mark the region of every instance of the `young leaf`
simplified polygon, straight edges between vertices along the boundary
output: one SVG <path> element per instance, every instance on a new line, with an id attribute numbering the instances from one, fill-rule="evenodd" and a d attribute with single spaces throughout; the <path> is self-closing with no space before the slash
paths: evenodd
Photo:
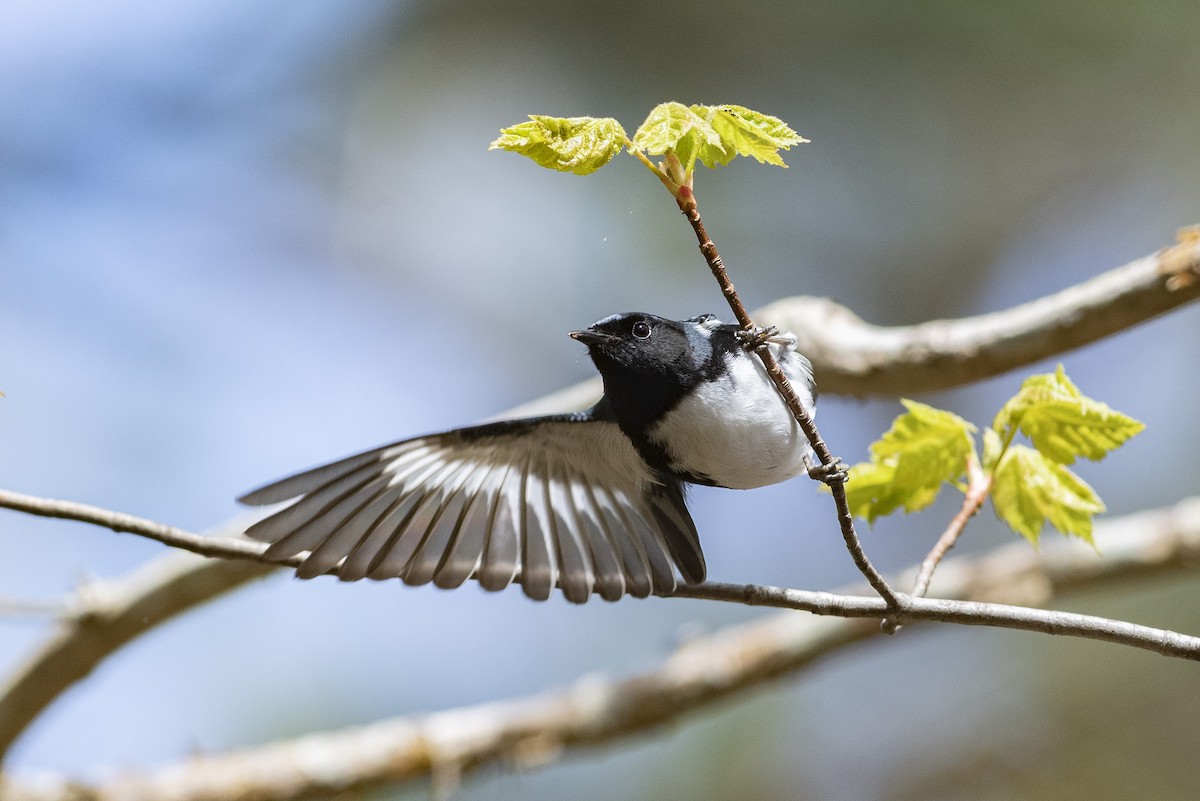
<path id="1" fill-rule="evenodd" d="M 894 459 L 888 462 L 865 462 L 857 464 L 850 468 L 845 486 L 846 495 L 851 514 L 872 523 L 876 518 L 888 515 L 902 507 L 906 513 L 925 508 L 936 498 L 938 486 L 914 491 L 896 482 L 896 464 Z"/>
<path id="2" fill-rule="evenodd" d="M 780 119 L 740 106 L 728 105 L 706 106 L 693 105 L 691 109 L 699 116 L 703 117 L 720 136 L 721 145 L 728 154 L 723 161 L 708 161 L 704 152 L 699 153 L 702 162 L 712 169 L 717 163 L 726 164 L 734 154 L 752 157 L 761 163 L 767 163 L 787 168 L 778 151 L 789 150 L 793 145 L 808 142 Z"/>
<path id="3" fill-rule="evenodd" d="M 660 155 L 672 149 L 689 173 L 696 159 L 700 158 L 705 163 L 726 163 L 734 157 L 735 153 L 731 151 L 727 153 L 722 144 L 721 137 L 709 122 L 692 109 L 680 103 L 672 101 L 656 106 L 635 133 L 632 140 L 634 148 L 651 155 Z"/>
<path id="4" fill-rule="evenodd" d="M 1093 489 L 1065 466 L 1026 446 L 1011 445 L 996 467 L 991 497 L 997 515 L 1016 531 L 1036 545 L 1044 524 L 1048 522 L 1061 533 L 1078 537 L 1092 543 L 1092 517 L 1104 510 L 1104 505 Z"/>
<path id="5" fill-rule="evenodd" d="M 655 107 L 633 137 L 634 148 L 654 156 L 672 149 L 690 173 L 697 159 L 710 168 L 727 164 L 737 155 L 753 157 L 760 162 L 786 167 L 778 152 L 806 141 L 780 119 L 737 105 L 693 105 L 689 107 L 677 102 L 668 102 Z"/>
<path id="6" fill-rule="evenodd" d="M 516 152 L 529 157 L 540 165 L 558 171 L 586 175 L 606 165 L 628 142 L 625 131 L 617 120 L 610 118 L 577 117 L 571 118 L 559 118 L 541 115 L 530 115 L 530 120 L 501 130 L 501 136 L 490 144 L 489 150 L 501 149 Z"/>
<path id="7" fill-rule="evenodd" d="M 997 415 L 993 425 L 997 432 L 1008 438 L 1014 425 L 1029 438 L 1038 451 L 1061 464 L 1071 465 L 1079 455 L 1097 461 L 1144 429 L 1144 424 L 1082 394 L 1066 375 L 1060 363 L 1055 373 L 1032 376 L 1025 381 L 1016 396 L 1009 400 Z"/>
<path id="8" fill-rule="evenodd" d="M 901 399 L 908 412 L 895 418 L 891 427 L 882 438 L 871 445 L 870 450 L 873 462 L 883 462 L 895 459 L 898 483 L 910 489 L 929 487 L 938 488 L 942 482 L 955 480 L 966 472 L 967 458 L 974 450 L 971 434 L 976 428 L 957 415 L 908 399 Z"/>
<path id="9" fill-rule="evenodd" d="M 870 447 L 871 461 L 852 466 L 846 489 L 852 513 L 871 521 L 876 517 L 889 514 L 902 506 L 906 512 L 916 511 L 932 503 L 944 482 L 956 480 L 966 472 L 968 459 L 976 459 L 971 433 L 975 427 L 958 416 L 905 398 L 902 402 L 909 411 L 896 419 L 887 433 Z"/>

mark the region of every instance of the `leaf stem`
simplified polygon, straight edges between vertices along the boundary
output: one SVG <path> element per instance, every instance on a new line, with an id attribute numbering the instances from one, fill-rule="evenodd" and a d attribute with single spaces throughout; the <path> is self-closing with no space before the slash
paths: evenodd
<path id="1" fill-rule="evenodd" d="M 845 473 L 835 470 L 840 461 L 834 457 L 818 431 L 812 419 L 765 342 L 755 349 L 767 373 L 812 446 L 814 452 L 823 466 L 833 468 L 827 481 L 836 506 L 839 525 L 848 550 L 856 566 L 873 588 L 887 604 L 889 611 L 899 609 L 900 601 L 896 593 L 872 564 L 861 545 L 847 501 L 844 487 Z M 714 243 L 709 236 L 702 222 L 693 192 L 684 185 L 676 196 L 681 209 L 697 236 L 699 248 L 739 324 L 746 331 L 754 331 L 755 325 L 737 293 Z M 884 622 L 885 631 L 895 631 L 897 622 L 891 614 Z"/>
<path id="2" fill-rule="evenodd" d="M 965 492 L 962 506 L 952 519 L 938 540 L 922 562 L 911 594 L 915 597 L 923 597 L 928 590 L 932 575 L 951 548 L 953 548 L 969 520 L 978 512 L 989 495 L 993 484 L 993 473 L 983 470 L 977 458 L 972 454 L 967 461 L 968 485 Z"/>
<path id="3" fill-rule="evenodd" d="M 626 137 L 626 147 L 628 152 L 639 160 L 650 170 L 662 179 L 662 172 L 642 151 L 637 149 L 631 140 Z"/>

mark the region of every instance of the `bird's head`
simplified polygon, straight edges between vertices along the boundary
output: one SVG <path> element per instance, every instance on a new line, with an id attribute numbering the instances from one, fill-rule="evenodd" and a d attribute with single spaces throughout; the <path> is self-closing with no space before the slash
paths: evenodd
<path id="1" fill-rule="evenodd" d="M 606 397 L 617 407 L 636 406 L 640 413 L 636 416 L 655 416 L 671 406 L 689 389 L 709 377 L 716 366 L 711 335 L 722 324 L 711 314 L 680 321 L 640 312 L 626 312 L 607 317 L 582 330 L 570 332 L 570 336 L 586 345 L 590 355 L 604 381 Z"/>

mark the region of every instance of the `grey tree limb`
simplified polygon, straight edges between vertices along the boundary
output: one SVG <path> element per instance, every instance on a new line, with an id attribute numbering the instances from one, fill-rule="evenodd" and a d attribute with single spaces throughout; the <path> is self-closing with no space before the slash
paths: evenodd
<path id="1" fill-rule="evenodd" d="M 796 333 L 799 350 L 812 360 L 822 395 L 880 396 L 893 397 L 961 386 L 1070 351 L 1141 324 L 1200 298 L 1200 239 L 1185 230 L 1180 242 L 1050 295 L 1002 310 L 980 315 L 900 326 L 879 326 L 868 323 L 851 310 L 831 299 L 806 296 L 783 298 L 751 313 L 754 320 Z M 601 394 L 599 379 L 589 379 L 514 409 L 513 417 L 587 407 Z"/>
<path id="2" fill-rule="evenodd" d="M 1180 243 L 1055 294 L 1001 312 L 913 326 L 885 327 L 869 325 L 839 304 L 818 298 L 794 298 L 780 301 L 754 314 L 756 319 L 794 331 L 819 370 L 823 392 L 861 395 L 917 392 L 966 383 L 1069 350 L 1140 323 L 1200 297 L 1200 239 L 1193 233 L 1181 236 Z M 252 561 L 203 560 L 172 554 L 115 584 L 84 588 L 71 602 L 73 610 L 39 651 L 0 690 L 0 755 L 32 718 L 66 687 L 88 674 L 101 659 L 149 627 L 272 569 Z M 77 504 L 18 496 L 35 506 L 24 511 L 75 519 L 150 537 L 203 554 L 250 560 L 261 546 L 248 541 L 208 538 L 133 517 Z M 582 383 L 514 410 L 510 415 L 533 414 L 588 405 L 599 393 L 598 381 Z M 1132 573 L 1128 564 L 1116 567 L 1121 577 Z M 784 595 L 777 599 L 786 606 L 796 601 Z"/>
<path id="3" fill-rule="evenodd" d="M 482 766 L 539 765 L 567 753 L 650 732 L 798 671 L 828 655 L 881 634 L 875 619 L 886 610 L 881 598 L 725 585 L 704 585 L 695 594 L 703 597 L 739 594 L 753 602 L 774 603 L 776 596 L 828 609 L 863 612 L 865 619 L 786 613 L 771 615 L 688 641 L 653 669 L 630 677 L 587 676 L 568 686 L 527 697 L 423 715 L 403 717 L 222 754 L 198 756 L 156 769 L 128 773 L 99 784 L 85 785 L 54 777 L 37 780 L 0 779 L 0 796 L 9 801 L 202 801 L 307 799 L 421 779 L 451 784 Z M 1151 577 L 1190 568 L 1200 556 L 1200 497 L 1170 508 L 1111 519 L 1097 525 L 1095 535 L 1104 557 L 1076 543 L 1061 541 L 1035 551 L 1019 541 L 980 558 L 948 559 L 934 578 L 933 588 L 944 600 L 915 599 L 906 621 L 951 619 L 991 626 L 1019 604 L 1045 603 L 1058 594 L 1108 586 L 1117 581 Z M 1057 634 L 1078 632 L 1070 615 L 1028 628 Z M 1167 653 L 1183 641 L 1164 631 L 1159 642 Z"/>
<path id="4" fill-rule="evenodd" d="M 944 389 L 977 381 L 1074 349 L 1135 326 L 1200 297 L 1200 238 L 1194 229 L 1181 231 L 1179 243 L 1053 294 L 1000 311 L 965 318 L 931 321 L 915 325 L 890 327 L 871 325 L 837 302 L 825 298 L 795 297 L 776 301 L 753 315 L 762 323 L 793 331 L 798 336 L 798 349 L 813 361 L 822 393 L 862 396 L 892 396 Z"/>

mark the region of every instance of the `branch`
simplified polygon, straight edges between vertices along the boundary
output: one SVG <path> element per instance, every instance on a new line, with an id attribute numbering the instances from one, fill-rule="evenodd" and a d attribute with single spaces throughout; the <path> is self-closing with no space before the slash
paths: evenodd
<path id="1" fill-rule="evenodd" d="M 67 614 L 48 639 L 15 670 L 0 687 L 0 761 L 27 726 L 65 690 L 88 675 L 105 658 L 142 633 L 180 613 L 271 571 L 275 566 L 252 561 L 208 559 L 174 551 L 164 558 L 152 561 L 120 581 L 88 583 L 79 589 L 66 601 Z M 213 540 L 237 553 L 242 542 L 231 539 Z"/>
<path id="2" fill-rule="evenodd" d="M 868 324 L 844 306 L 827 299 L 798 297 L 776 301 L 755 314 L 760 321 L 798 334 L 798 347 L 816 366 L 822 392 L 860 396 L 891 396 L 919 393 L 963 385 L 1066 352 L 1130 328 L 1200 298 L 1200 240 L 1193 229 L 1182 231 L 1179 243 L 1051 295 L 1001 311 L 959 319 L 934 321 L 910 326 L 885 327 Z"/>
<path id="3" fill-rule="evenodd" d="M 0 506 L 37 515 L 72 519 L 144 536 L 203 555 L 250 562 L 241 570 L 193 566 L 186 560 L 156 563 L 105 592 L 91 591 L 92 600 L 13 676 L 0 693 L 0 755 L 6 750 L 29 722 L 64 689 L 85 676 L 102 658 L 143 631 L 181 611 L 279 566 L 298 566 L 300 556 L 277 564 L 260 561 L 265 545 L 238 538 L 206 537 L 132 516 L 77 503 L 45 499 L 0 490 Z M 1039 631 L 1108 641 L 1190 659 L 1200 659 L 1200 639 L 1152 628 L 1083 615 L 999 605 L 918 599 L 898 594 L 893 619 L 946 622 Z M 888 603 L 878 599 L 747 585 L 708 584 L 677 590 L 677 596 L 810 611 L 819 615 L 879 619 L 887 615 Z M 1200 501 L 1191 516 L 1200 516 Z"/>
<path id="4" fill-rule="evenodd" d="M 523 698 L 425 715 L 395 718 L 366 726 L 312 735 L 221 755 L 195 757 L 151 771 L 128 774 L 91 787 L 57 779 L 34 782 L 0 781 L 0 796 L 9 801 L 161 801 L 222 801 L 251 798 L 267 801 L 321 797 L 332 793 L 373 788 L 425 777 L 454 782 L 467 772 L 489 765 L 534 765 L 553 760 L 565 749 L 593 747 L 660 728 L 804 667 L 850 645 L 879 635 L 879 627 L 864 620 L 789 614 L 773 615 L 690 641 L 652 670 L 624 679 L 589 676 L 568 687 Z M 1057 593 L 1095 588 L 1120 579 L 1142 578 L 1188 568 L 1200 557 L 1200 500 L 1199 496 L 1167 509 L 1111 519 L 1097 526 L 1094 536 L 1107 556 L 1099 559 L 1092 550 L 1064 540 L 1037 551 L 1018 541 L 981 558 L 948 560 L 938 572 L 934 588 L 958 601 L 910 600 L 926 619 L 965 619 L 980 609 L 990 614 L 1017 614 L 1014 607 L 996 603 L 1045 603 Z M 828 604 L 878 617 L 886 608 L 880 599 L 729 585 L 706 585 L 696 590 L 698 597 L 722 596 L 724 600 Z M 1018 626 L 1056 633 L 1077 633 L 1054 626 L 1062 613 L 1047 613 L 1046 625 Z M 1169 650 L 1195 639 L 1159 632 L 1158 643 Z M 970 621 L 989 625 L 985 615 Z"/>
<path id="5" fill-rule="evenodd" d="M 797 334 L 798 349 L 813 362 L 822 395 L 883 396 L 911 395 L 970 384 L 1075 349 L 1136 326 L 1200 298 L 1200 243 L 1184 237 L 1185 241 L 1040 299 L 999 311 L 981 315 L 905 326 L 878 326 L 866 322 L 847 307 L 827 298 L 800 296 L 781 299 L 753 312 L 753 320 Z M 587 406 L 601 393 L 599 379 L 590 379 L 518 408 L 522 416 Z"/>
<path id="6" fill-rule="evenodd" d="M 973 451 L 967 460 L 967 485 L 962 506 L 952 519 L 922 563 L 915 579 L 912 595 L 919 597 L 926 595 L 933 574 L 950 549 L 954 547 L 970 519 L 979 512 L 989 495 L 993 482 L 993 476 L 983 470 Z"/>
<path id="7" fill-rule="evenodd" d="M 892 328 L 869 325 L 844 307 L 829 300 L 801 297 L 782 300 L 754 313 L 757 320 L 796 332 L 803 350 L 817 366 L 823 392 L 859 395 L 909 393 L 964 384 L 1054 355 L 1128 328 L 1200 297 L 1200 242 L 1183 237 L 1181 243 L 1055 294 L 1005 311 L 974 317 Z M 109 614 L 96 599 L 77 598 L 78 611 L 0 692 L 0 755 L 11 743 L 11 738 L 64 689 L 88 674 L 101 659 L 142 631 L 271 569 L 264 564 L 229 561 L 192 561 L 189 568 L 173 554 L 114 587 L 104 597 L 124 598 L 129 615 Z M 32 502 L 28 509 L 18 503 L 11 508 L 84 521 L 150 537 L 206 555 L 253 559 L 257 544 L 234 540 L 216 541 L 148 521 L 88 507 L 6 494 Z M 507 416 L 533 415 L 587 406 L 600 392 L 598 380 L 588 380 L 520 407 Z M 175 581 L 204 591 L 177 593 L 170 588 Z M 39 675 L 41 684 L 29 684 L 31 675 Z"/>
<path id="8" fill-rule="evenodd" d="M 897 593 L 896 604 L 905 621 L 945 622 L 1038 631 L 1107 641 L 1152 650 L 1165 655 L 1200 660 L 1200 638 L 1084 615 L 1036 609 L 1014 608 L 994 603 L 967 603 L 960 601 L 915 598 Z M 298 566 L 303 557 L 297 556 L 276 562 L 261 561 L 267 545 L 247 540 L 201 536 L 130 516 L 80 504 L 31 497 L 0 490 L 0 506 L 47 516 L 64 517 L 111 527 L 115 518 L 123 521 L 121 530 L 148 535 L 164 544 L 223 558 L 254 561 L 263 569 L 281 566 Z M 706 583 L 677 589 L 672 596 L 808 611 L 818 615 L 861 618 L 887 617 L 889 604 L 885 599 L 752 585 Z"/>

